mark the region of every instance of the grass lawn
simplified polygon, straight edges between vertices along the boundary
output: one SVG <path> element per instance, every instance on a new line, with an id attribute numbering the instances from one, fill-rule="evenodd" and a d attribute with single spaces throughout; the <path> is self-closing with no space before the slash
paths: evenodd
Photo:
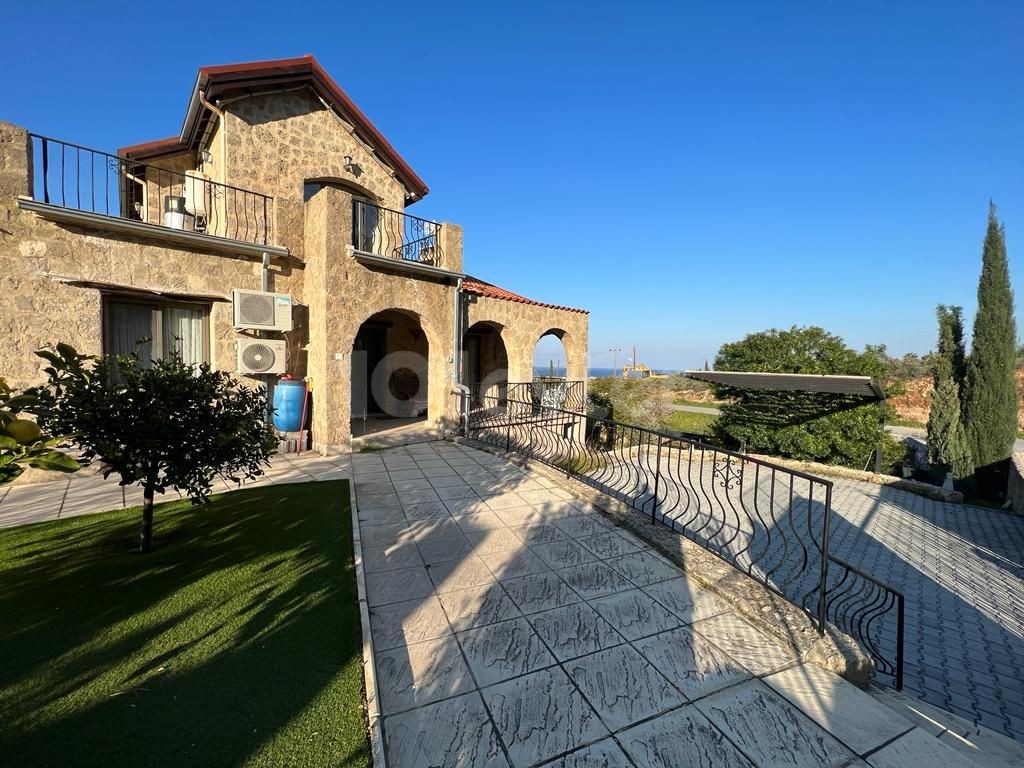
<path id="1" fill-rule="evenodd" d="M 12 766 L 367 766 L 370 762 L 363 709 L 360 623 L 352 558 L 351 522 L 346 481 L 260 487 L 214 497 L 209 506 L 193 507 L 185 501 L 163 504 L 155 510 L 155 551 L 149 555 L 134 554 L 140 511 L 131 509 L 0 531 L 0 764 Z"/>
<path id="2" fill-rule="evenodd" d="M 710 434 L 711 427 L 717 418 L 715 414 L 710 414 L 681 411 L 675 411 L 669 419 L 669 428 L 673 430 L 690 433 L 704 435 Z"/>

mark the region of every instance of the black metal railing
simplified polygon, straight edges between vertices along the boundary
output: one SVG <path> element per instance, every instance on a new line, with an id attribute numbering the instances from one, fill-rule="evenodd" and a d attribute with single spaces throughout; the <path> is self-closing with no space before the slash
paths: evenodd
<path id="1" fill-rule="evenodd" d="M 542 408 L 553 408 L 583 413 L 586 407 L 586 382 L 579 380 L 569 380 L 546 377 L 541 377 L 527 382 L 468 383 L 470 409 L 482 409 L 486 404 L 503 406 L 511 399 L 519 403 L 532 403 L 532 409 L 536 411 Z"/>
<path id="2" fill-rule="evenodd" d="M 362 200 L 353 200 L 353 220 L 352 243 L 356 250 L 364 253 L 444 268 L 444 257 L 440 244 L 441 224 L 382 207 Z"/>
<path id="3" fill-rule="evenodd" d="M 561 470 L 681 533 L 805 611 L 820 633 L 829 621 L 855 637 L 874 661 L 877 673 L 893 677 L 898 688 L 902 686 L 903 595 L 828 553 L 833 482 L 739 453 L 667 433 L 586 415 L 578 411 L 540 406 L 511 387 L 504 398 L 484 395 L 477 408 L 462 400 L 462 434 L 525 456 Z"/>
<path id="4" fill-rule="evenodd" d="M 830 554 L 828 558 L 829 563 L 828 582 L 826 586 L 826 619 L 858 639 L 874 662 L 876 672 L 892 678 L 897 689 L 903 688 L 904 642 L 904 595 L 858 568 Z"/>
<path id="5" fill-rule="evenodd" d="M 509 384 L 508 397 L 515 401 L 524 402 L 532 402 L 535 408 L 550 408 L 578 412 L 584 411 L 586 405 L 585 382 L 580 380 L 570 380 L 554 377 L 538 377 L 530 382 Z"/>
<path id="6" fill-rule="evenodd" d="M 43 136 L 30 133 L 33 156 L 33 199 L 43 203 L 105 216 L 190 231 L 261 245 L 270 244 L 273 198 L 268 195 L 216 182 L 196 171 L 177 171 Z"/>

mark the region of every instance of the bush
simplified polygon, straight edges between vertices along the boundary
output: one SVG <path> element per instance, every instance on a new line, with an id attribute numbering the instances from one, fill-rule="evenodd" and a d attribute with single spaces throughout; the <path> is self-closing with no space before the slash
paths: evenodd
<path id="1" fill-rule="evenodd" d="M 616 377 L 605 377 L 591 380 L 588 389 L 591 404 L 600 403 L 599 408 L 609 408 L 611 415 L 603 417 L 623 423 L 656 430 L 665 429 L 673 412 L 673 392 L 666 379 L 627 379 Z"/>
<path id="2" fill-rule="evenodd" d="M 65 472 L 76 472 L 80 467 L 79 463 L 56 448 L 64 441 L 60 438 L 46 436 L 35 422 L 21 417 L 21 413 L 33 405 L 35 398 L 26 394 L 15 394 L 7 385 L 5 380 L 0 376 L 0 485 L 14 480 L 24 472 L 25 465 L 40 469 Z"/>
<path id="3" fill-rule="evenodd" d="M 726 445 L 745 448 L 749 451 L 865 469 L 879 445 L 883 450 L 883 466 L 889 469 L 902 460 L 905 452 L 902 446 L 884 430 L 880 405 L 849 396 L 818 393 L 746 390 L 717 386 L 716 393 L 720 399 L 731 401 L 721 407 L 721 413 L 713 428 L 714 439 Z M 740 341 L 723 345 L 715 360 L 715 371 L 735 371 L 872 376 L 881 379 L 886 373 L 887 361 L 881 348 L 869 348 L 860 353 L 846 347 L 842 339 L 817 327 L 793 328 L 786 330 L 773 329 L 749 335 Z"/>
<path id="4" fill-rule="evenodd" d="M 276 442 L 274 428 L 266 423 L 267 401 L 264 391 L 247 388 L 229 374 L 212 370 L 208 364 L 189 366 L 176 356 L 153 362 L 148 368 L 135 356 L 84 356 L 68 345 L 60 344 L 55 349 L 37 352 L 47 363 L 48 383 L 34 392 L 38 402 L 32 407 L 44 427 L 61 434 L 74 434 L 86 462 L 97 458 L 104 466 L 104 477 L 118 473 L 121 485 L 140 484 L 145 492 L 139 549 L 144 552 L 151 550 L 153 494 L 176 488 L 197 504 L 208 500 L 216 475 L 236 483 L 261 475 Z"/>

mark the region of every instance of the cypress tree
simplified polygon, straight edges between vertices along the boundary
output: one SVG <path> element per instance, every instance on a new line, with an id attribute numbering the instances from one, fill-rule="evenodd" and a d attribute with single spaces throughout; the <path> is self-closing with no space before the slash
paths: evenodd
<path id="1" fill-rule="evenodd" d="M 934 388 L 927 427 L 929 460 L 934 467 L 944 474 L 951 471 L 956 479 L 963 479 L 973 474 L 973 465 L 961 416 L 960 386 L 957 380 L 958 373 L 962 372 L 964 355 L 961 308 L 938 305 L 937 312 L 939 331 L 938 346 L 933 369 Z"/>
<path id="2" fill-rule="evenodd" d="M 1012 291 L 1009 277 L 1004 230 L 997 218 L 994 204 L 990 204 L 987 231 L 983 247 L 982 268 L 978 286 L 978 307 L 973 329 L 971 350 L 968 361 L 962 412 L 970 450 L 976 467 L 986 467 L 1011 456 L 1017 429 L 1017 396 L 1015 375 L 1016 335 Z"/>
<path id="3" fill-rule="evenodd" d="M 945 375 L 934 391 L 927 425 L 929 461 L 942 472 L 952 471 L 954 478 L 961 480 L 973 474 L 973 464 L 960 414 L 959 388 L 950 376 Z"/>
<path id="4" fill-rule="evenodd" d="M 936 389 L 944 375 L 949 375 L 962 392 L 966 373 L 966 361 L 962 313 L 962 307 L 939 305 L 936 312 L 938 321 L 938 343 L 932 371 L 934 385 Z"/>

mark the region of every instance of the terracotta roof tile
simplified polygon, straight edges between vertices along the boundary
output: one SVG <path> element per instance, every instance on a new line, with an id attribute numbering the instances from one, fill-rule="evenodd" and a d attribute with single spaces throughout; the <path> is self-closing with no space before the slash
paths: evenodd
<path id="1" fill-rule="evenodd" d="M 558 305 L 536 301 L 486 282 L 467 275 L 463 280 L 463 288 L 466 292 L 488 298 L 492 298 L 565 311 L 589 314 L 588 310 Z"/>

